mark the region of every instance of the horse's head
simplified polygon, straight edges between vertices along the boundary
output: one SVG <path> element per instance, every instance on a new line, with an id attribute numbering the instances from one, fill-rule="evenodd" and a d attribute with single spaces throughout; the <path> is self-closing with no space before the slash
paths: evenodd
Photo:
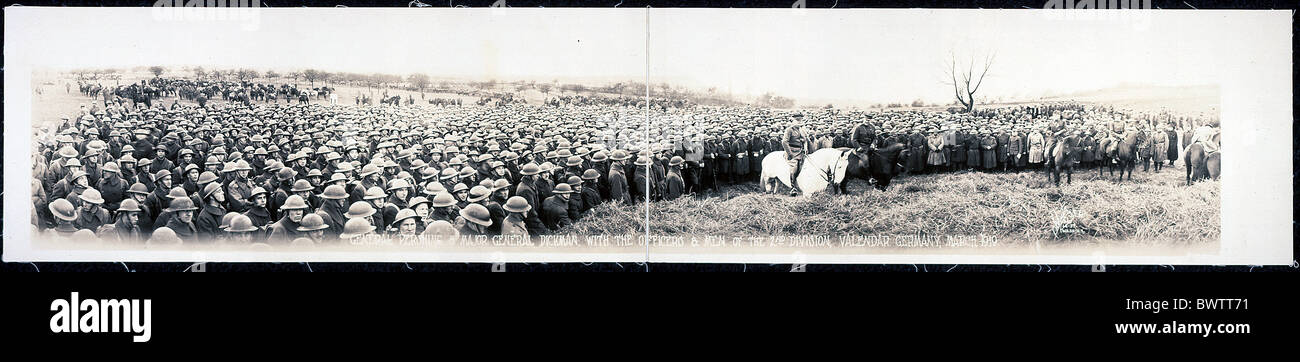
<path id="1" fill-rule="evenodd" d="M 866 180 L 870 178 L 870 170 L 869 165 L 870 155 L 860 153 L 855 149 L 847 149 L 843 155 L 845 167 L 844 172 L 845 177 L 854 177 Z"/>
<path id="2" fill-rule="evenodd" d="M 854 152 L 851 150 L 842 150 L 838 158 L 832 167 L 833 177 L 831 181 L 834 185 L 844 181 L 849 169 L 852 168 L 850 162 L 857 163 L 856 157 L 853 157 Z"/>
<path id="3" fill-rule="evenodd" d="M 901 143 L 894 143 L 885 147 L 876 149 L 871 151 L 869 168 L 867 174 L 876 180 L 876 187 L 882 190 L 889 185 L 891 178 L 896 175 L 899 170 L 897 164 L 904 154 L 906 147 Z"/>
<path id="4" fill-rule="evenodd" d="M 903 157 L 907 147 L 901 143 L 892 143 L 885 147 L 876 149 L 872 151 L 871 160 L 871 173 L 874 175 L 893 175 L 897 173 L 896 169 L 897 164 Z"/>

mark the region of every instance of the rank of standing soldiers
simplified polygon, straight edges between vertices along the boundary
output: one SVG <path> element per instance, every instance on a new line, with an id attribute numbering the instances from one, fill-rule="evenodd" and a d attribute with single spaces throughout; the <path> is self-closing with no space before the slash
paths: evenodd
<path id="1" fill-rule="evenodd" d="M 167 245 L 219 243 L 332 244 L 367 235 L 514 235 L 527 237 L 556 232 L 580 219 L 601 203 L 633 204 L 645 199 L 668 200 L 756 179 L 762 157 L 781 148 L 779 135 L 790 125 L 808 130 L 813 148 L 858 146 L 859 137 L 848 133 L 859 124 L 870 123 L 882 131 L 875 143 L 898 141 L 916 149 L 905 168 L 910 172 L 946 171 L 965 166 L 988 169 L 1017 169 L 1042 164 L 1032 153 L 1042 147 L 1043 138 L 1073 133 L 1090 139 L 1108 139 L 1136 125 L 1153 138 L 1182 140 L 1194 121 L 1167 114 L 1131 114 L 1112 109 L 1069 104 L 1006 108 L 961 115 L 939 112 L 873 112 L 825 110 L 780 111 L 753 107 L 704 107 L 677 100 L 651 102 L 659 128 L 643 129 L 644 118 L 633 117 L 647 105 L 631 97 L 567 96 L 533 106 L 517 102 L 439 102 L 434 105 L 366 105 L 276 104 L 273 91 L 244 99 L 247 89 L 276 89 L 268 84 L 154 81 L 162 91 L 141 92 L 122 87 L 50 128 L 36 131 L 32 222 L 39 232 L 58 238 Z M 228 94 L 235 87 L 233 101 L 190 104 L 151 102 L 159 94 L 191 99 L 190 90 Z M 1100 162 L 1101 149 L 1085 140 L 1074 162 Z M 1177 159 L 1177 142 L 1147 145 L 1170 155 L 1151 157 L 1158 163 Z M 808 122 L 793 122 L 795 113 L 808 115 Z M 974 152 L 960 152 L 967 143 Z"/>

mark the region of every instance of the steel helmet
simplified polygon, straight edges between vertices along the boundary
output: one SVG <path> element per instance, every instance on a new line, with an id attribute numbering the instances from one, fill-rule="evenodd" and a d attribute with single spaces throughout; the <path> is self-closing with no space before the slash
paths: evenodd
<path id="1" fill-rule="evenodd" d="M 567 194 L 573 192 L 572 188 L 569 184 L 565 183 L 560 183 L 553 188 L 553 193 L 558 194 Z"/>
<path id="2" fill-rule="evenodd" d="M 441 183 L 434 181 L 427 183 L 423 191 L 424 194 L 432 196 L 440 192 L 445 192 L 446 190 L 444 186 Z"/>
<path id="3" fill-rule="evenodd" d="M 459 235 L 458 232 L 452 224 L 445 220 L 437 220 L 430 223 L 423 234 L 441 237 L 455 237 Z"/>
<path id="4" fill-rule="evenodd" d="M 187 197 L 182 197 L 180 198 L 176 198 L 172 200 L 169 207 L 163 211 L 175 212 L 195 210 L 198 209 L 193 205 L 193 201 Z"/>
<path id="5" fill-rule="evenodd" d="M 177 245 L 182 244 L 182 241 L 172 229 L 164 226 L 154 230 L 151 237 L 146 243 L 150 246 Z"/>
<path id="6" fill-rule="evenodd" d="M 227 231 L 230 232 L 250 232 L 259 230 L 252 223 L 250 218 L 241 214 L 236 214 L 230 221 L 230 225 Z"/>
<path id="7" fill-rule="evenodd" d="M 491 195 L 491 191 L 483 186 L 478 185 L 469 190 L 469 196 L 467 201 L 472 202 L 477 202 L 487 198 Z"/>
<path id="8" fill-rule="evenodd" d="M 306 180 L 300 179 L 295 181 L 291 188 L 291 192 L 313 191 L 314 187 Z"/>
<path id="9" fill-rule="evenodd" d="M 232 221 L 235 216 L 240 216 L 240 214 L 235 212 L 227 212 L 222 218 L 221 224 L 218 227 L 219 229 L 229 231 L 230 227 Z"/>
<path id="10" fill-rule="evenodd" d="M 360 176 L 364 178 L 370 175 L 375 174 L 379 172 L 379 166 L 373 162 L 363 166 L 361 173 L 360 171 Z"/>
<path id="11" fill-rule="evenodd" d="M 408 208 L 404 208 L 397 213 L 395 218 L 392 224 L 394 226 L 400 225 L 401 222 L 406 219 L 419 217 L 418 216 L 413 209 Z"/>
<path id="12" fill-rule="evenodd" d="M 182 187 L 176 186 L 169 190 L 167 197 L 170 199 L 185 198 L 189 198 L 185 191 Z"/>
<path id="13" fill-rule="evenodd" d="M 279 208 L 283 210 L 308 209 L 308 206 L 302 197 L 297 195 L 292 195 L 287 198 L 284 205 Z"/>
<path id="14" fill-rule="evenodd" d="M 139 212 L 143 210 L 139 208 L 139 204 L 133 199 L 128 198 L 122 201 L 119 206 L 116 212 Z"/>
<path id="15" fill-rule="evenodd" d="M 121 173 L 119 165 L 116 162 L 110 161 L 106 163 L 101 167 L 101 170 L 106 171 L 108 171 L 116 173 Z"/>
<path id="16" fill-rule="evenodd" d="M 491 217 L 489 211 L 483 205 L 477 204 L 471 204 L 460 211 L 460 215 L 468 221 L 484 226 L 490 226 L 492 223 Z"/>
<path id="17" fill-rule="evenodd" d="M 217 191 L 221 190 L 221 185 L 217 183 L 210 183 L 204 187 L 200 194 L 200 200 L 206 200 L 210 196 Z"/>
<path id="18" fill-rule="evenodd" d="M 77 219 L 77 214 L 74 206 L 67 199 L 60 198 L 50 203 L 48 207 L 54 216 L 61 220 L 70 221 Z"/>
<path id="19" fill-rule="evenodd" d="M 367 200 L 376 199 L 381 199 L 387 197 L 387 195 L 384 190 L 377 186 L 373 186 L 366 190 L 363 199 Z"/>
<path id="20" fill-rule="evenodd" d="M 211 183 L 218 180 L 218 176 L 214 173 L 210 171 L 205 171 L 198 177 L 197 183 L 202 184 Z"/>
<path id="21" fill-rule="evenodd" d="M 410 188 L 410 184 L 404 179 L 398 178 L 400 179 L 393 180 L 388 188 L 389 191 L 405 188 Z"/>
<path id="22" fill-rule="evenodd" d="M 372 216 L 375 212 L 374 208 L 368 203 L 363 201 L 356 201 L 350 206 L 346 216 L 350 218 L 354 218 L 367 217 Z"/>
<path id="23" fill-rule="evenodd" d="M 511 186 L 509 180 L 503 179 L 498 179 L 493 183 L 492 190 L 494 191 L 502 189 L 507 189 Z"/>
<path id="24" fill-rule="evenodd" d="M 344 239 L 352 239 L 369 233 L 375 230 L 375 226 L 371 225 L 369 221 L 368 221 L 363 218 L 355 217 L 349 219 L 344 225 L 343 231 L 339 236 Z"/>
<path id="25" fill-rule="evenodd" d="M 338 199 L 344 199 L 348 197 L 348 196 L 344 187 L 340 185 L 330 185 L 325 188 L 322 195 L 323 199 L 329 199 L 333 200 Z"/>
<path id="26" fill-rule="evenodd" d="M 100 192 L 93 188 L 87 188 L 84 192 L 79 195 L 80 200 L 89 203 L 96 204 L 100 204 L 104 203 L 104 199 L 102 197 Z"/>
<path id="27" fill-rule="evenodd" d="M 432 206 L 437 207 L 448 207 L 456 204 L 456 201 L 450 193 L 444 192 L 436 194 L 432 201 Z"/>
<path id="28" fill-rule="evenodd" d="M 521 168 L 520 173 L 522 175 L 535 175 L 541 172 L 539 166 L 533 163 L 528 163 Z"/>
<path id="29" fill-rule="evenodd" d="M 524 213 L 528 212 L 531 208 L 526 199 L 520 196 L 514 196 L 509 198 L 503 207 L 506 211 L 520 213 Z"/>
<path id="30" fill-rule="evenodd" d="M 329 226 L 325 224 L 321 216 L 315 213 L 309 213 L 303 217 L 298 230 L 303 232 L 319 230 L 328 228 Z"/>

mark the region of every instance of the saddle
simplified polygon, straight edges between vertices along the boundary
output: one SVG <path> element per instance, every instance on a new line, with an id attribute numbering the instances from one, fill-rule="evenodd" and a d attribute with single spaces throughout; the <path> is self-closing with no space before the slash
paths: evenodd
<path id="1" fill-rule="evenodd" d="M 862 147 L 857 148 L 850 148 L 849 151 L 851 155 L 857 155 L 864 168 L 871 170 L 869 168 L 872 150 L 868 148 Z"/>

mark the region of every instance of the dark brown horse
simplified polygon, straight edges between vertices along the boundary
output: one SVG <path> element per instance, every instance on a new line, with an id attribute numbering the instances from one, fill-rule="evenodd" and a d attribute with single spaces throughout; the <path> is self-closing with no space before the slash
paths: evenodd
<path id="1" fill-rule="evenodd" d="M 1120 141 L 1116 156 L 1119 162 L 1120 170 L 1120 181 L 1124 180 L 1126 172 L 1128 175 L 1128 179 L 1131 180 L 1133 171 L 1135 167 L 1137 159 L 1137 149 L 1138 141 L 1136 133 L 1126 133 Z"/>
<path id="2" fill-rule="evenodd" d="M 1220 174 L 1220 154 L 1222 153 L 1217 151 L 1207 154 L 1203 146 L 1198 142 L 1189 146 L 1185 155 L 1186 181 L 1188 186 L 1194 182 L 1206 179 L 1218 179 Z M 1210 142 L 1219 142 L 1219 135 L 1217 134 L 1211 138 Z"/>
<path id="3" fill-rule="evenodd" d="M 866 159 L 868 161 L 864 166 L 861 154 L 857 152 L 851 152 L 847 159 L 849 165 L 845 172 L 846 178 L 839 183 L 838 188 L 841 194 L 848 194 L 847 185 L 850 177 L 855 177 L 863 180 L 871 184 L 873 179 L 875 188 L 882 191 L 886 190 L 892 179 L 902 170 L 902 166 L 897 163 L 905 157 L 906 146 L 901 143 L 892 143 L 885 147 L 872 150 Z"/>
<path id="4" fill-rule="evenodd" d="M 1115 161 L 1117 158 L 1119 144 L 1118 141 L 1112 138 L 1108 138 L 1100 142 L 1096 157 L 1098 164 L 1099 178 L 1105 176 L 1105 171 L 1110 170 L 1110 176 L 1114 178 L 1114 173 L 1116 165 Z"/>
<path id="5" fill-rule="evenodd" d="M 1059 188 L 1060 175 L 1062 170 L 1065 170 L 1068 185 L 1072 182 L 1072 173 L 1074 166 L 1074 151 L 1077 147 L 1078 138 L 1070 136 L 1058 142 L 1053 146 L 1051 157 L 1047 158 L 1048 177 L 1049 181 L 1054 181 Z"/>

